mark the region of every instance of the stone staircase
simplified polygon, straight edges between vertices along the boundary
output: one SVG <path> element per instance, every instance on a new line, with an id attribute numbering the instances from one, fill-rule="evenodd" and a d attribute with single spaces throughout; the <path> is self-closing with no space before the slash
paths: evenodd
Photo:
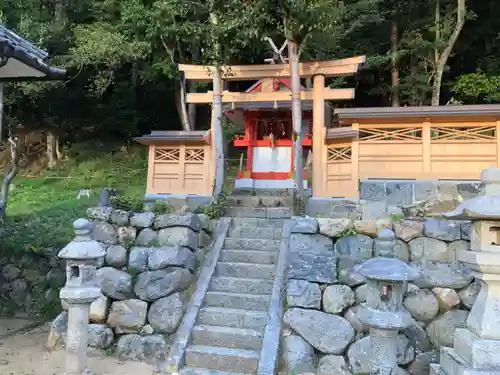
<path id="1" fill-rule="evenodd" d="M 283 283 L 284 265 L 280 266 L 277 271 L 284 220 L 252 218 L 233 218 L 219 250 L 215 244 L 213 251 L 219 252 L 213 263 L 214 268 L 196 314 L 187 310 L 184 320 L 192 319 L 189 335 L 185 335 L 185 348 L 177 367 L 171 374 L 178 372 L 182 375 L 227 375 L 274 374 L 273 352 L 277 352 L 276 331 L 279 335 L 279 323 L 276 329 L 276 316 L 281 317 L 280 305 L 282 300 L 275 295 L 280 292 Z M 273 367 L 272 373 L 260 368 Z M 271 365 L 261 363 L 261 361 L 270 361 Z M 183 325 L 178 331 L 187 330 Z M 266 347 L 265 340 L 271 341 Z M 272 299 L 278 300 L 272 303 Z"/>
<path id="2" fill-rule="evenodd" d="M 274 195 L 269 191 L 264 190 L 254 191 L 240 191 L 235 192 L 233 195 L 228 197 L 228 201 L 227 216 L 236 217 L 280 219 L 289 218 L 293 215 L 294 200 L 293 196 L 293 192 L 287 191 L 283 191 L 280 195 Z"/>

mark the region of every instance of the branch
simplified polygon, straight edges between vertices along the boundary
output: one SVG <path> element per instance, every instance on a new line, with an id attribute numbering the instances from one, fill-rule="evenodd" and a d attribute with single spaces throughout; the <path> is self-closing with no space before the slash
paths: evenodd
<path id="1" fill-rule="evenodd" d="M 19 146 L 19 141 L 18 137 L 9 137 L 8 142 L 10 144 L 11 164 L 9 169 L 4 178 L 1 189 L 0 194 L 0 218 L 5 217 L 8 200 L 9 188 L 12 181 L 17 174 L 19 170 L 19 161 L 20 157 Z"/>
<path id="2" fill-rule="evenodd" d="M 439 57 L 438 62 L 438 66 L 444 66 L 446 63 L 453 49 L 455 44 L 458 39 L 465 22 L 465 15 L 466 11 L 465 6 L 466 0 L 457 0 L 458 7 L 457 10 L 457 22 L 454 30 L 452 34 L 449 39 L 445 48 Z"/>

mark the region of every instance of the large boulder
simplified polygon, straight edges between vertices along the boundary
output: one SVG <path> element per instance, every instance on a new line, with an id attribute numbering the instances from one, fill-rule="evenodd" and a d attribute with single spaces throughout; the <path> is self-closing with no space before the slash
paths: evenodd
<path id="1" fill-rule="evenodd" d="M 154 225 L 155 228 L 160 229 L 171 227 L 186 227 L 191 229 L 197 232 L 201 230 L 203 226 L 203 224 L 199 216 L 195 214 L 191 213 L 186 213 L 181 215 L 173 214 L 168 214 L 158 215 L 155 220 Z"/>
<path id="2" fill-rule="evenodd" d="M 439 303 L 440 309 L 441 312 L 445 312 L 450 310 L 460 304 L 460 299 L 457 292 L 454 290 L 449 288 L 445 288 L 435 287 L 432 291 L 436 297 Z"/>
<path id="3" fill-rule="evenodd" d="M 47 343 L 47 349 L 53 349 L 60 345 L 64 343 L 66 337 L 66 333 L 68 328 L 68 311 L 63 311 L 57 316 L 51 324 L 48 338 Z"/>
<path id="4" fill-rule="evenodd" d="M 318 222 L 316 219 L 309 217 L 294 217 L 292 221 L 291 232 L 292 233 L 296 233 L 313 234 L 317 233 L 318 229 Z"/>
<path id="5" fill-rule="evenodd" d="M 133 213 L 131 217 L 130 218 L 130 225 L 135 227 L 138 228 L 146 228 L 152 226 L 155 219 L 155 214 L 152 212 L 143 212 L 139 213 Z"/>
<path id="6" fill-rule="evenodd" d="M 93 229 L 91 235 L 94 240 L 101 242 L 105 244 L 109 244 L 113 245 L 118 243 L 118 235 L 115 228 L 112 224 L 102 221 L 93 221 Z"/>
<path id="7" fill-rule="evenodd" d="M 313 235 L 301 234 L 292 234 L 290 237 L 288 260 L 288 275 L 289 279 L 302 279 L 312 282 L 333 284 L 336 280 L 336 260 L 333 249 L 333 241 L 328 237 L 318 234 Z"/>
<path id="8" fill-rule="evenodd" d="M 424 237 L 420 237 L 415 239 L 414 239 L 409 242 L 410 250 L 410 256 L 412 261 L 418 261 L 422 260 L 431 261 L 438 261 L 449 262 L 453 261 L 453 256 L 449 253 L 448 245 L 444 242 L 440 240 L 432 238 Z"/>
<path id="9" fill-rule="evenodd" d="M 314 349 L 309 343 L 299 336 L 295 335 L 291 335 L 283 337 L 282 348 L 282 354 L 284 369 L 286 374 L 307 375 L 314 375 L 316 372 L 316 357 Z"/>
<path id="10" fill-rule="evenodd" d="M 129 299 L 131 300 L 117 301 L 112 303 L 109 315 L 108 316 L 107 324 L 115 329 L 118 334 L 127 333 L 138 333 L 145 324 L 148 305 L 147 302 L 135 299 Z"/>
<path id="11" fill-rule="evenodd" d="M 371 355 L 370 345 L 371 347 L 370 337 L 368 336 L 360 339 L 352 344 L 349 348 L 347 355 L 351 368 L 354 373 L 364 373 L 370 371 Z M 396 346 L 396 356 L 398 365 L 405 365 L 411 362 L 415 356 L 415 350 L 410 344 L 407 338 L 403 335 L 398 335 L 398 338 Z"/>
<path id="12" fill-rule="evenodd" d="M 474 281 L 474 282 L 470 284 L 466 287 L 460 290 L 458 294 L 463 305 L 470 309 L 471 309 L 476 300 L 479 293 L 481 289 L 481 285 L 479 281 Z"/>
<path id="13" fill-rule="evenodd" d="M 180 292 L 188 288 L 192 280 L 192 275 L 190 271 L 184 268 L 174 267 L 156 271 L 147 271 L 138 275 L 134 290 L 135 294 L 142 300 L 147 301 L 154 301 L 160 298 L 165 297 L 173 293 Z"/>
<path id="14" fill-rule="evenodd" d="M 150 228 L 143 228 L 139 233 L 135 240 L 135 244 L 139 246 L 150 246 L 155 245 L 158 241 L 158 232 Z"/>
<path id="15" fill-rule="evenodd" d="M 196 261 L 196 256 L 191 250 L 185 247 L 173 246 L 165 246 L 161 247 L 153 247 L 148 250 L 148 268 L 151 270 L 157 270 L 174 266 L 186 268 L 192 271 L 195 269 Z"/>
<path id="16" fill-rule="evenodd" d="M 416 321 L 428 322 L 432 320 L 438 315 L 439 311 L 439 304 L 437 299 L 434 294 L 427 290 L 416 290 L 416 291 L 409 293 L 404 300 L 404 305 L 410 313 L 414 319 L 418 320 Z"/>
<path id="17" fill-rule="evenodd" d="M 164 361 L 168 353 L 169 346 L 165 338 L 161 335 L 156 335 L 142 336 L 135 334 L 130 334 L 128 335 L 124 335 L 119 338 L 116 348 L 116 353 L 119 360 L 142 361 L 153 364 L 158 364 Z"/>
<path id="18" fill-rule="evenodd" d="M 198 245 L 198 238 L 197 233 L 190 228 L 186 227 L 168 227 L 160 230 L 158 236 L 158 243 L 163 246 L 184 246 L 189 248 L 193 251 L 197 249 Z"/>
<path id="19" fill-rule="evenodd" d="M 325 355 L 319 361 L 316 375 L 352 375 L 352 374 L 343 356 Z"/>
<path id="20" fill-rule="evenodd" d="M 286 302 L 288 307 L 297 307 L 319 309 L 321 308 L 321 292 L 320 288 L 318 284 L 309 282 L 305 280 L 289 280 L 287 286 L 287 291 Z"/>
<path id="21" fill-rule="evenodd" d="M 429 324 L 426 328 L 428 336 L 434 347 L 438 348 L 442 346 L 452 347 L 453 346 L 455 330 L 458 328 L 465 328 L 468 315 L 468 311 L 460 310 L 451 310 L 440 316 Z"/>
<path id="22" fill-rule="evenodd" d="M 107 319 L 108 314 L 110 305 L 110 301 L 108 297 L 102 294 L 99 298 L 91 303 L 89 310 L 89 321 L 95 323 L 105 323 Z"/>
<path id="23" fill-rule="evenodd" d="M 353 339 L 355 334 L 354 330 L 347 320 L 341 317 L 324 313 L 319 311 L 293 308 L 286 311 L 283 321 L 315 348 L 321 352 L 327 354 L 342 354 L 346 348 Z"/>
<path id="24" fill-rule="evenodd" d="M 355 303 L 355 294 L 349 286 L 345 285 L 329 285 L 325 290 L 323 294 L 323 307 L 324 311 L 330 313 L 335 314 L 339 314 L 347 308 L 351 306 Z"/>
<path id="25" fill-rule="evenodd" d="M 112 267 L 102 267 L 97 270 L 96 274 L 97 278 L 100 283 L 102 292 L 104 295 L 116 300 L 124 300 L 132 296 L 132 276 L 124 271 L 118 270 Z"/>
<path id="26" fill-rule="evenodd" d="M 364 235 L 356 235 L 352 236 L 348 236 L 338 239 L 335 245 L 335 251 L 339 258 L 339 268 L 343 269 L 346 268 L 351 267 L 356 264 L 373 257 L 373 247 L 374 243 L 372 238 Z"/>
<path id="27" fill-rule="evenodd" d="M 353 223 L 350 219 L 344 218 L 335 219 L 333 218 L 319 218 L 317 219 L 319 226 L 319 233 L 329 237 L 335 238 L 340 236 L 340 235 L 348 230 L 353 228 Z"/>
<path id="28" fill-rule="evenodd" d="M 104 324 L 89 324 L 88 335 L 88 345 L 95 348 L 102 349 L 106 349 L 112 346 L 115 337 L 112 329 L 108 325 Z"/>
<path id="29" fill-rule="evenodd" d="M 424 222 L 405 220 L 398 222 L 394 223 L 394 230 L 396 237 L 406 242 L 408 242 L 415 238 L 419 237 L 423 235 L 424 227 Z"/>
<path id="30" fill-rule="evenodd" d="M 147 317 L 149 323 L 156 332 L 165 333 L 174 333 L 177 329 L 186 310 L 187 306 L 187 296 L 182 293 L 175 293 L 167 297 L 159 299 L 151 304 Z"/>
<path id="31" fill-rule="evenodd" d="M 108 247 L 105 258 L 106 264 L 115 268 L 121 268 L 127 265 L 127 250 L 123 246 L 119 245 L 112 245 Z"/>
<path id="32" fill-rule="evenodd" d="M 445 220 L 432 219 L 430 220 L 426 220 L 424 224 L 424 234 L 425 236 L 449 242 L 460 239 L 461 237 L 460 224 L 453 222 Z"/>
<path id="33" fill-rule="evenodd" d="M 437 287 L 459 289 L 464 287 L 470 284 L 473 278 L 465 268 L 459 264 L 453 263 L 443 263 L 428 261 L 422 261 L 418 263 L 413 263 L 413 266 L 419 268 L 421 273 L 421 277 L 413 282 L 420 288 L 430 288 Z"/>
<path id="34" fill-rule="evenodd" d="M 141 247 L 137 246 L 132 248 L 131 249 L 129 254 L 128 265 L 128 269 L 138 272 L 146 271 L 148 268 L 148 257 L 149 247 Z"/>

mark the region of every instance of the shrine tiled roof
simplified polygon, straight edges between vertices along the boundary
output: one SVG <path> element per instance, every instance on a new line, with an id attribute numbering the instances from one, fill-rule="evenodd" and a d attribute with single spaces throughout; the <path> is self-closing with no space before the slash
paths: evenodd
<path id="1" fill-rule="evenodd" d="M 0 24 L 0 81 L 4 80 L 51 79 L 64 79 L 66 76 L 66 70 L 53 67 L 45 62 L 48 56 L 48 53 L 24 39 Z M 2 75 L 2 67 L 6 67 L 10 59 L 15 59 L 20 63 L 38 72 L 37 74 L 30 74 L 28 70 L 22 71 L 18 74 L 13 74 L 11 70 L 7 75 Z"/>

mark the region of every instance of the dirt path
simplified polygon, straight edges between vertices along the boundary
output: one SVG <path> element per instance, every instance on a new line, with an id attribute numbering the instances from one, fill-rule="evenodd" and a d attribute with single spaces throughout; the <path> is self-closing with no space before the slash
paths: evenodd
<path id="1" fill-rule="evenodd" d="M 64 375 L 65 351 L 61 349 L 48 353 L 45 347 L 48 334 L 48 326 L 43 326 L 27 333 L 17 335 L 0 341 L 0 375 Z M 142 363 L 124 362 L 120 362 L 114 358 L 105 356 L 103 352 L 90 350 L 89 353 L 89 369 L 97 375 L 149 375 L 153 372 L 151 366 Z"/>

